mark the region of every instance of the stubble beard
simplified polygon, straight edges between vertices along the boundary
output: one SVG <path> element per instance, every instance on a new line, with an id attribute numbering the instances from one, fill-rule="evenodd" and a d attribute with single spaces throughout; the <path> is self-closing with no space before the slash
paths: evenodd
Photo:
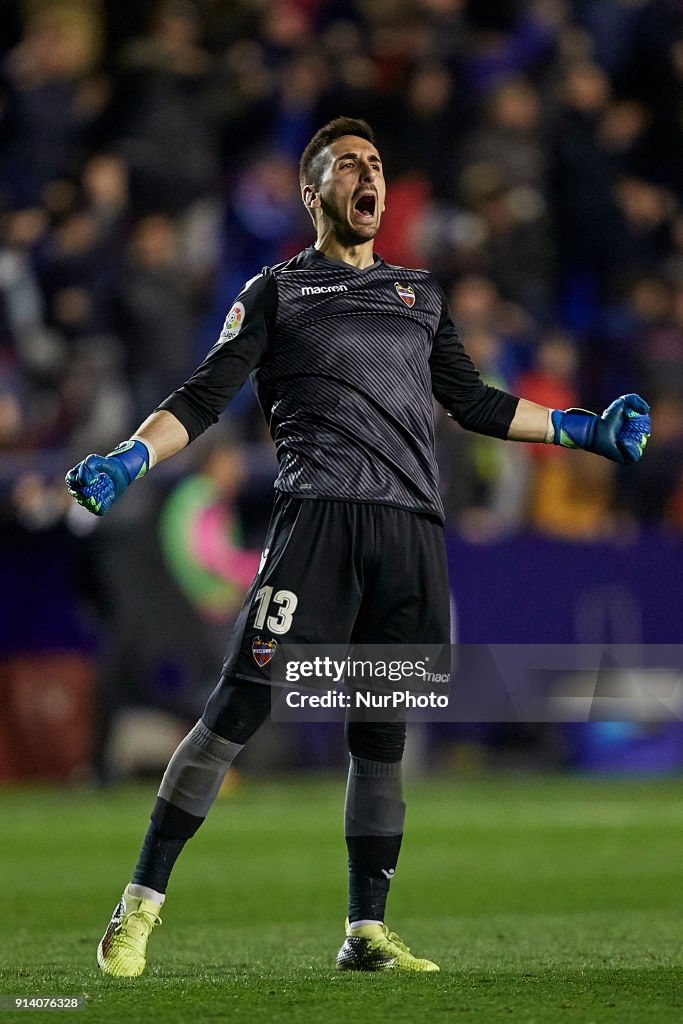
<path id="1" fill-rule="evenodd" d="M 346 247 L 350 247 L 364 244 L 375 239 L 378 232 L 378 225 L 369 226 L 361 231 L 355 229 L 347 223 L 337 223 L 334 224 L 334 233 L 339 243 Z"/>
<path id="2" fill-rule="evenodd" d="M 328 206 L 327 209 L 323 208 L 327 216 L 333 234 L 338 243 L 347 248 L 364 244 L 374 240 L 379 230 L 379 222 L 356 229 L 349 221 L 346 216 L 337 214 L 333 207 Z"/>

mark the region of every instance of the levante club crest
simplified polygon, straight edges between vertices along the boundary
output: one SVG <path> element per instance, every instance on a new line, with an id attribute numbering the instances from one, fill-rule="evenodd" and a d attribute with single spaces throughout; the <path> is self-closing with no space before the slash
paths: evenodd
<path id="1" fill-rule="evenodd" d="M 265 667 L 271 660 L 275 652 L 278 642 L 272 639 L 267 640 L 257 637 L 252 642 L 252 655 L 257 665 L 261 668 Z"/>
<path id="2" fill-rule="evenodd" d="M 415 293 L 412 287 L 403 285 L 398 282 L 395 282 L 394 286 L 399 297 L 404 304 L 405 305 L 410 308 L 414 306 L 416 299 Z"/>

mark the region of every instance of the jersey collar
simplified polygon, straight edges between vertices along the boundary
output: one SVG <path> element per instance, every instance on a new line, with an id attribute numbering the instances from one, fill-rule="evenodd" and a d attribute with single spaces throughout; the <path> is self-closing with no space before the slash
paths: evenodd
<path id="1" fill-rule="evenodd" d="M 369 267 L 363 268 L 358 268 L 343 261 L 328 257 L 318 250 L 313 245 L 308 248 L 307 253 L 311 254 L 312 258 L 317 262 L 325 263 L 335 268 L 342 268 L 350 272 L 357 274 L 365 274 L 373 271 L 384 264 L 384 260 L 376 253 L 373 254 L 373 262 Z"/>

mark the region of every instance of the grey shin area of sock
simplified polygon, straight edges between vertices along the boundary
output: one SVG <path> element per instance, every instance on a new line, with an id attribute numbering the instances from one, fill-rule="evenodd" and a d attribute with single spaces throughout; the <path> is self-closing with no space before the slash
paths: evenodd
<path id="1" fill-rule="evenodd" d="M 163 777 L 158 795 L 176 806 L 197 817 L 205 818 L 219 790 L 230 764 L 241 750 L 243 745 L 227 740 L 208 729 L 200 719 L 174 752 Z"/>
<path id="2" fill-rule="evenodd" d="M 394 836 L 402 833 L 405 814 L 405 805 L 402 798 L 401 762 L 382 762 L 351 756 L 345 803 L 345 836 Z"/>

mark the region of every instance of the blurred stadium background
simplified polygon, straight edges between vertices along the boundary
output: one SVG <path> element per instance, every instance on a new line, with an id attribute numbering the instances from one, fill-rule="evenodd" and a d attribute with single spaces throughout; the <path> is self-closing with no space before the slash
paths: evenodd
<path id="1" fill-rule="evenodd" d="M 317 126 L 340 113 L 368 118 L 378 133 L 391 193 L 377 249 L 390 262 L 430 267 L 447 290 L 466 344 L 488 380 L 551 406 L 601 408 L 620 393 L 637 389 L 652 403 L 653 437 L 642 465 L 629 472 L 582 453 L 499 444 L 439 420 L 439 443 L 458 637 L 462 642 L 678 643 L 683 592 L 683 11 L 680 0 L 170 0 L 121 4 L 110 0 L 1 0 L 0 64 L 0 782 L 104 783 L 158 774 L 214 684 L 227 632 L 258 557 L 271 502 L 274 454 L 248 386 L 240 393 L 217 428 L 132 490 L 103 522 L 68 501 L 63 472 L 90 451 L 108 451 L 190 372 L 213 342 L 236 291 L 254 273 L 310 244 L 310 225 L 298 197 L 296 159 Z M 671 772 L 683 768 L 683 733 L 678 723 L 576 726 L 449 726 L 422 730 L 412 768 L 460 773 L 509 768 Z M 345 763 L 341 731 L 321 725 L 264 728 L 239 765 L 244 772 L 335 769 Z"/>

